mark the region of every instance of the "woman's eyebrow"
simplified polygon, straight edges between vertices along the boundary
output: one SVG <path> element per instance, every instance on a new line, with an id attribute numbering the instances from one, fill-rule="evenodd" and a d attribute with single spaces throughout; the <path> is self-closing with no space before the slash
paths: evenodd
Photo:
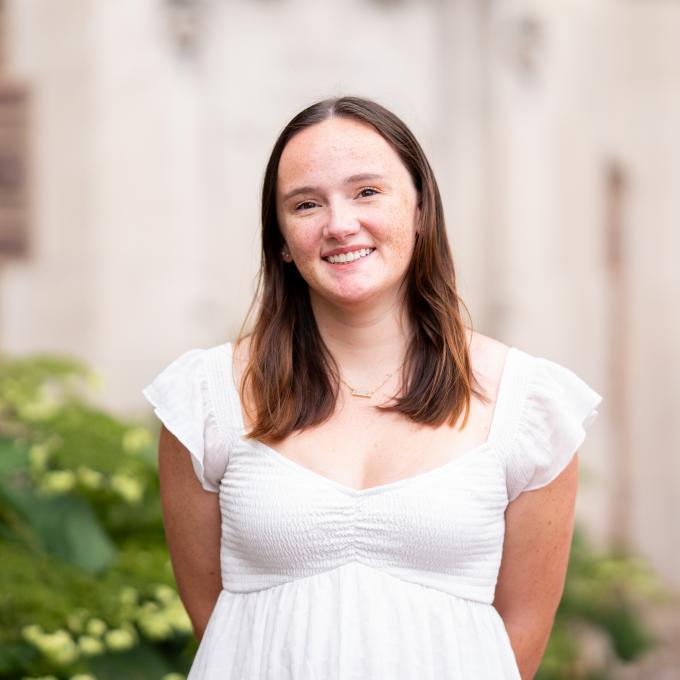
<path id="1" fill-rule="evenodd" d="M 355 174 L 348 177 L 343 180 L 343 184 L 350 184 L 361 181 L 365 181 L 384 180 L 384 176 L 376 173 L 358 173 L 360 174 Z M 311 186 L 304 186 L 295 188 L 283 195 L 282 202 L 286 201 L 298 194 L 307 193 L 314 193 L 319 191 L 319 187 Z"/>

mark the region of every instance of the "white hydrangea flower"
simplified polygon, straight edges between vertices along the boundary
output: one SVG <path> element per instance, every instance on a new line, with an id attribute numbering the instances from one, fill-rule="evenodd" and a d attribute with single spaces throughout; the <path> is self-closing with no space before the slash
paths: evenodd
<path id="1" fill-rule="evenodd" d="M 44 443 L 32 445 L 29 450 L 29 464 L 32 472 L 36 473 L 40 473 L 45 471 L 51 454 L 50 447 Z"/>
<path id="2" fill-rule="evenodd" d="M 77 645 L 67 630 L 60 629 L 52 633 L 45 633 L 39 636 L 32 644 L 45 656 L 51 661 L 57 665 L 64 666 L 72 663 L 79 658 L 79 650 Z"/>
<path id="3" fill-rule="evenodd" d="M 106 623 L 102 620 L 98 618 L 91 618 L 87 623 L 85 629 L 88 634 L 100 638 L 106 631 L 108 627 Z"/>
<path id="4" fill-rule="evenodd" d="M 36 624 L 31 624 L 23 627 L 21 631 L 22 637 L 28 642 L 32 644 L 41 637 L 44 633 L 42 627 Z"/>
<path id="5" fill-rule="evenodd" d="M 121 588 L 119 595 L 120 600 L 122 604 L 127 605 L 137 605 L 139 601 L 139 595 L 138 591 L 134 587 L 126 586 Z"/>
<path id="6" fill-rule="evenodd" d="M 34 401 L 20 402 L 17 407 L 20 417 L 30 421 L 37 422 L 47 420 L 53 417 L 58 411 L 61 405 L 59 400 L 54 398 L 43 386 L 40 393 Z"/>
<path id="7" fill-rule="evenodd" d="M 166 617 L 173 629 L 179 633 L 184 634 L 188 634 L 192 633 L 193 629 L 190 619 L 184 607 L 179 599 L 166 609 Z"/>
<path id="8" fill-rule="evenodd" d="M 135 504 L 142 500 L 144 490 L 142 483 L 136 478 L 124 473 L 116 473 L 111 478 L 111 488 L 129 504 Z"/>
<path id="9" fill-rule="evenodd" d="M 117 629 L 111 629 L 105 634 L 104 639 L 106 646 L 112 651 L 124 651 L 130 649 L 135 646 L 136 642 L 135 637 L 130 630 L 121 628 Z"/>
<path id="10" fill-rule="evenodd" d="M 151 445 L 152 441 L 152 438 L 148 430 L 142 427 L 134 427 L 127 430 L 123 435 L 122 444 L 123 448 L 127 453 L 134 454 L 138 453 Z"/>
<path id="11" fill-rule="evenodd" d="M 106 479 L 104 475 L 100 472 L 84 466 L 79 466 L 77 470 L 77 478 L 79 483 L 86 488 L 94 490 L 99 489 L 103 487 Z"/>
<path id="12" fill-rule="evenodd" d="M 76 482 L 76 478 L 74 472 L 70 470 L 56 470 L 46 472 L 41 479 L 38 486 L 39 493 L 50 496 L 62 495 L 72 490 Z"/>
<path id="13" fill-rule="evenodd" d="M 148 639 L 157 641 L 166 639 L 172 636 L 173 632 L 173 627 L 163 611 L 148 611 L 140 611 L 137 621 L 140 628 L 143 633 Z"/>
<path id="14" fill-rule="evenodd" d="M 154 593 L 155 596 L 158 601 L 164 604 L 169 604 L 173 602 L 178 599 L 176 591 L 171 587 L 165 584 L 161 584 L 156 587 Z"/>
<path id="15" fill-rule="evenodd" d="M 89 616 L 89 612 L 84 609 L 79 609 L 70 613 L 67 617 L 67 627 L 74 633 L 81 633 L 83 630 L 85 621 Z"/>
<path id="16" fill-rule="evenodd" d="M 81 653 L 85 656 L 93 656 L 102 654 L 105 650 L 104 645 L 100 639 L 89 635 L 81 635 L 78 639 L 78 646 Z"/>

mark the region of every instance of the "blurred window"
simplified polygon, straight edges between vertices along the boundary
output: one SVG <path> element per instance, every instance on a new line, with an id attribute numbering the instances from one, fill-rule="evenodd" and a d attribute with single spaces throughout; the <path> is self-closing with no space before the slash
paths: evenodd
<path id="1" fill-rule="evenodd" d="M 0 0 L 0 256 L 5 255 L 17 256 L 26 254 L 28 243 L 28 174 L 27 170 L 28 152 L 28 94 L 26 88 L 11 81 L 8 76 L 6 66 L 6 24 L 5 3 Z"/>

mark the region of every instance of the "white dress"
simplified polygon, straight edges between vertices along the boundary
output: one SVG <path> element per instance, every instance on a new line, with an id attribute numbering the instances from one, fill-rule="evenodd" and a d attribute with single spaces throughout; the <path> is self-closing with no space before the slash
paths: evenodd
<path id="1" fill-rule="evenodd" d="M 143 391 L 159 419 L 189 450 L 197 476 L 206 490 L 220 494 L 222 589 L 191 668 L 188 680 L 519 680 L 520 675 L 503 621 L 492 604 L 503 549 L 505 508 L 521 492 L 542 487 L 558 476 L 585 439 L 585 429 L 596 417 L 602 397 L 572 371 L 555 362 L 511 347 L 505 362 L 488 440 L 434 469 L 394 482 L 359 490 L 331 480 L 295 462 L 262 443 L 245 439 L 242 410 L 232 371 L 232 343 L 187 351 L 166 367 Z"/>

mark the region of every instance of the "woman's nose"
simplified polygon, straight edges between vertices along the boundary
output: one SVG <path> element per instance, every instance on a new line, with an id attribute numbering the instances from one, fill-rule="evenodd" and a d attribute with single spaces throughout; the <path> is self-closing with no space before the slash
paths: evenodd
<path id="1" fill-rule="evenodd" d="M 328 205 L 327 218 L 324 228 L 324 237 L 330 239 L 341 241 L 359 231 L 360 227 L 360 223 L 357 216 L 350 207 L 339 201 Z"/>

